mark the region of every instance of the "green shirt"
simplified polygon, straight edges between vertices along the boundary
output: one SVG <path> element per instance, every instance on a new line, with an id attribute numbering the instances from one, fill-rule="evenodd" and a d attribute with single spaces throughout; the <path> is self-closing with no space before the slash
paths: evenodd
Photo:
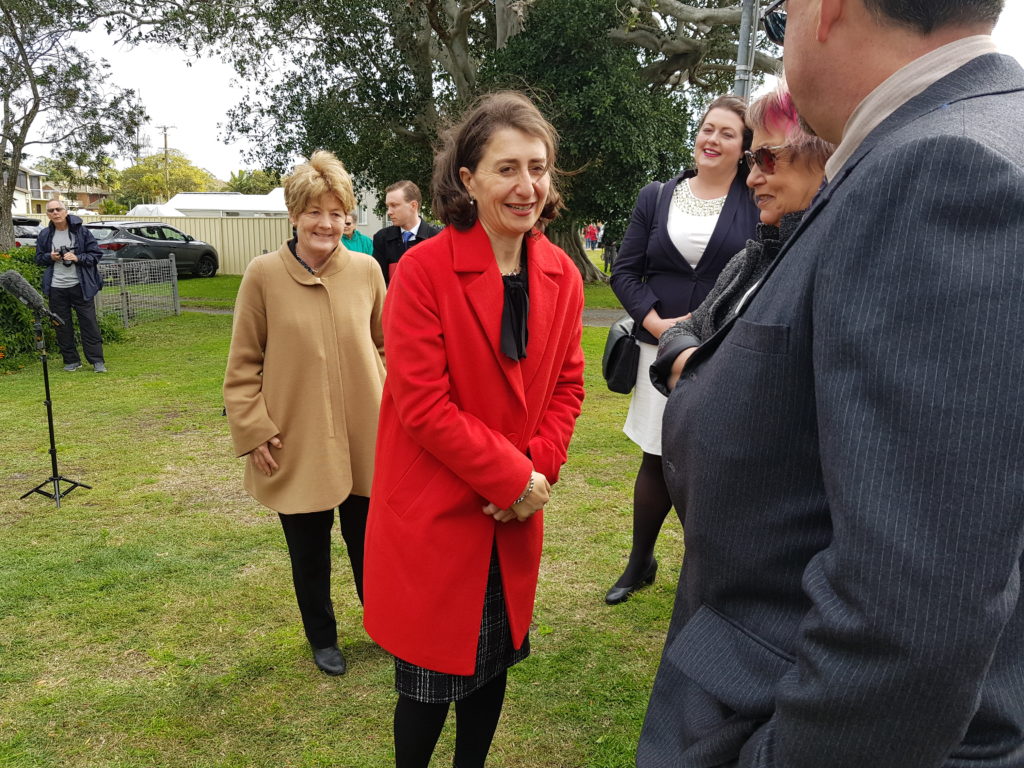
<path id="1" fill-rule="evenodd" d="M 341 241 L 346 248 L 351 251 L 360 252 L 372 255 L 373 249 L 373 244 L 372 239 L 357 230 L 354 230 L 352 237 L 342 236 Z"/>

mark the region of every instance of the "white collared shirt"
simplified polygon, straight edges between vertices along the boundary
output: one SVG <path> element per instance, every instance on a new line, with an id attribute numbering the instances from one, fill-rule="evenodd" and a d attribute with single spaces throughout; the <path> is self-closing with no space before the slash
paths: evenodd
<path id="1" fill-rule="evenodd" d="M 874 129 L 904 104 L 944 77 L 981 55 L 999 52 L 990 35 L 974 35 L 952 42 L 933 50 L 902 67 L 880 84 L 861 101 L 850 116 L 844 128 L 842 141 L 825 165 L 825 179 L 831 181 L 860 145 Z"/>

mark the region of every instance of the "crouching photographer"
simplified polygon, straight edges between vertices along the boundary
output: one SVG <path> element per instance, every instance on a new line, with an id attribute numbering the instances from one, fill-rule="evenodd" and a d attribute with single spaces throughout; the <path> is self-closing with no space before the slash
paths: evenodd
<path id="1" fill-rule="evenodd" d="M 36 263 L 47 268 L 43 277 L 43 292 L 48 298 L 51 310 L 61 318 L 63 325 L 55 329 L 65 371 L 72 372 L 83 366 L 76 346 L 72 316 L 72 307 L 77 315 L 80 336 L 86 360 L 93 365 L 94 372 L 106 372 L 103 353 L 101 333 L 97 319 L 94 298 L 103 285 L 97 266 L 102 256 L 102 252 L 92 234 L 78 217 L 70 215 L 62 201 L 49 201 L 46 210 L 50 225 L 38 234 L 36 250 Z"/>

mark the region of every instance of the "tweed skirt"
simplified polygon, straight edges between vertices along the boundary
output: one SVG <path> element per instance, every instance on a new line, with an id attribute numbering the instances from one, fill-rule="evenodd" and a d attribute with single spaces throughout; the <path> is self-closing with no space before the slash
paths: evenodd
<path id="1" fill-rule="evenodd" d="M 439 703 L 457 701 L 467 697 L 513 665 L 526 658 L 530 652 L 528 634 L 519 650 L 513 647 L 509 622 L 504 599 L 497 549 L 493 544 L 477 651 L 475 671 L 472 675 L 454 675 L 424 668 L 395 657 L 395 688 L 401 694 L 422 703 Z"/>

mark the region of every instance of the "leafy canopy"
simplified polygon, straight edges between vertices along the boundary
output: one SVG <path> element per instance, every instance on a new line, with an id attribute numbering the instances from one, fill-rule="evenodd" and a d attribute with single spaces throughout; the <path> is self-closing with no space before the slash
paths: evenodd
<path id="1" fill-rule="evenodd" d="M 220 184 L 212 174 L 193 165 L 181 151 L 171 149 L 167 153 L 165 174 L 165 154 L 161 152 L 143 158 L 137 163 L 121 172 L 117 200 L 129 208 L 141 203 L 164 202 L 179 192 L 200 192 L 211 191 L 219 188 Z"/>
<path id="2" fill-rule="evenodd" d="M 86 30 L 97 18 L 89 3 L 72 1 L 53 8 L 22 0 L 5 0 L 0 5 L 0 106 L 4 118 L 0 127 L 0 210 L 11 211 L 18 170 L 28 154 L 49 154 L 57 162 L 81 169 L 102 169 L 111 152 L 129 155 L 139 127 L 148 119 L 134 92 L 110 85 L 110 68 L 106 61 L 95 59 L 72 43 L 72 33 Z M 8 247 L 14 242 L 10 219 L 3 216 L 0 220 L 0 247 Z"/>

